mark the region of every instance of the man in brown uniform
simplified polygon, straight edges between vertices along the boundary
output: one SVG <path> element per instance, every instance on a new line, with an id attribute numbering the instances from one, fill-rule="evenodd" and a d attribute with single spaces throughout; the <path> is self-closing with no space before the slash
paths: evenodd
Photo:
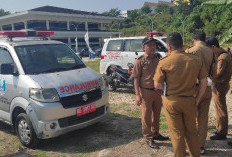
<path id="1" fill-rule="evenodd" d="M 217 130 L 214 135 L 209 138 L 212 140 L 222 140 L 227 138 L 226 136 L 228 132 L 228 117 L 226 101 L 226 94 L 228 93 L 230 86 L 229 87 L 229 82 L 231 77 L 232 67 L 231 56 L 221 48 L 220 47 L 218 41 L 215 37 L 211 37 L 207 39 L 206 43 L 211 49 L 214 53 L 217 59 L 217 67 L 214 73 L 213 78 L 213 95 L 215 103 L 216 119 L 216 128 Z"/>
<path id="2" fill-rule="evenodd" d="M 209 108 L 212 96 L 212 91 L 211 86 L 209 83 L 204 94 L 202 98 L 199 103 L 198 107 L 197 120 L 197 126 L 199 138 L 201 154 L 204 154 L 205 150 L 204 146 L 205 144 L 206 139 L 208 130 L 208 118 Z M 195 31 L 192 36 L 193 47 L 185 50 L 185 52 L 190 53 L 192 53 L 200 57 L 202 60 L 205 66 L 209 76 L 211 73 L 213 65 L 215 62 L 214 56 L 212 50 L 206 46 L 205 42 L 206 38 L 206 34 L 204 32 L 200 31 Z M 197 85 L 197 91 L 198 89 L 198 83 Z"/>
<path id="3" fill-rule="evenodd" d="M 153 77 L 159 60 L 155 55 L 156 48 L 155 41 L 152 36 L 144 38 L 143 43 L 143 48 L 145 52 L 144 54 L 135 61 L 134 69 L 132 75 L 133 78 L 134 76 L 134 85 L 136 97 L 136 103 L 139 107 L 140 105 L 141 113 L 141 119 L 142 125 L 143 135 L 148 145 L 152 148 L 157 148 L 159 147 L 155 144 L 154 140 L 168 140 L 168 137 L 165 137 L 159 134 L 159 122 L 161 109 L 162 105 L 161 92 L 159 91 L 155 91 L 154 88 L 154 84 Z"/>
<path id="4" fill-rule="evenodd" d="M 167 48 L 171 55 L 161 60 L 158 65 L 154 78 L 154 85 L 156 89 L 163 89 L 163 83 L 166 82 L 166 94 L 163 98 L 163 103 L 168 125 L 169 129 L 175 157 L 182 157 L 186 156 L 185 145 L 185 139 L 186 141 L 190 155 L 194 157 L 200 157 L 200 149 L 196 125 L 197 107 L 205 91 L 207 84 L 207 72 L 205 67 L 202 61 L 199 57 L 192 54 L 185 53 L 183 49 L 183 41 L 181 35 L 175 32 L 169 34 L 167 38 Z M 196 96 L 196 82 L 197 78 L 199 81 L 199 91 Z"/>

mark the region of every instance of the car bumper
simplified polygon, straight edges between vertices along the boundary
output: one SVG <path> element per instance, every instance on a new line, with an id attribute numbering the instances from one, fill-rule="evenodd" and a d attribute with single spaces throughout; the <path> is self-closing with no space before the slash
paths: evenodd
<path id="1" fill-rule="evenodd" d="M 99 122 L 106 118 L 106 117 L 110 112 L 109 95 L 109 94 L 107 90 L 108 89 L 104 90 L 102 94 L 102 98 L 92 103 L 84 105 L 84 106 L 92 104 L 95 104 L 96 108 L 96 111 L 93 111 L 88 113 L 81 116 L 77 116 L 77 109 L 78 107 L 67 108 L 63 108 L 63 107 L 60 102 L 54 103 L 41 103 L 33 100 L 32 99 L 30 104 L 27 108 L 27 113 L 32 123 L 34 130 L 36 134 L 39 139 L 46 139 L 67 133 L 68 132 L 76 130 L 93 124 L 97 122 Z"/>
<path id="2" fill-rule="evenodd" d="M 72 124 L 68 125 L 61 124 L 62 122 L 60 121 L 65 119 L 59 119 L 55 121 L 38 121 L 38 128 L 36 132 L 37 132 L 37 137 L 40 139 L 46 139 L 58 136 L 66 133 L 72 131 L 80 129 L 88 126 L 94 124 L 94 123 L 104 121 L 102 120 L 106 119 L 110 112 L 110 108 L 109 104 L 106 105 L 102 106 L 104 109 L 104 113 L 94 117 L 95 118 L 89 119 L 89 118 L 88 114 L 82 116 L 86 116 L 86 118 L 87 119 L 83 120 L 83 117 L 81 121 L 76 121 L 76 124 Z M 75 117 L 77 115 L 75 115 L 71 117 Z M 90 112 L 89 114 L 91 114 Z"/>

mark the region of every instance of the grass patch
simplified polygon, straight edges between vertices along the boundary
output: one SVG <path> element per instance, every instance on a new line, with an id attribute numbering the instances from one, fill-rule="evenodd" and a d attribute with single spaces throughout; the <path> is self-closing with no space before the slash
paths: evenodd
<path id="1" fill-rule="evenodd" d="M 111 113 L 109 116 L 110 119 L 117 119 L 115 118 L 122 116 L 120 114 L 116 113 Z"/>
<path id="2" fill-rule="evenodd" d="M 109 116 L 110 119 L 117 119 L 115 118 L 122 116 L 118 113 L 117 112 L 117 108 L 116 107 L 112 107 L 112 105 L 110 109 L 111 113 Z"/>
<path id="3" fill-rule="evenodd" d="M 140 118 L 140 110 L 136 110 L 132 112 L 131 115 L 132 117 L 136 118 Z"/>
<path id="4" fill-rule="evenodd" d="M 112 104 L 110 108 L 111 113 L 116 113 L 117 109 L 116 107 L 112 107 Z"/>
<path id="5" fill-rule="evenodd" d="M 96 72 L 100 72 L 100 59 L 96 59 L 96 60 L 85 62 L 86 66 L 87 66 L 96 71 Z"/>
<path id="6" fill-rule="evenodd" d="M 120 106 L 121 107 L 125 107 L 129 105 L 130 104 L 125 103 L 121 103 Z"/>
<path id="7" fill-rule="evenodd" d="M 160 129 L 168 129 L 168 126 L 165 122 L 164 124 L 160 124 Z"/>
<path id="8" fill-rule="evenodd" d="M 166 122 L 166 118 L 164 114 L 161 114 L 160 117 L 160 122 Z"/>
<path id="9" fill-rule="evenodd" d="M 15 147 L 20 148 L 18 147 L 22 147 L 22 145 L 17 136 L 12 139 L 12 140 L 15 146 Z"/>
<path id="10" fill-rule="evenodd" d="M 48 154 L 47 156 L 45 151 L 39 151 L 37 155 L 35 156 L 38 157 L 48 157 Z"/>
<path id="11" fill-rule="evenodd" d="M 168 124 L 167 126 L 166 118 L 164 114 L 160 114 L 160 129 L 168 129 Z"/>

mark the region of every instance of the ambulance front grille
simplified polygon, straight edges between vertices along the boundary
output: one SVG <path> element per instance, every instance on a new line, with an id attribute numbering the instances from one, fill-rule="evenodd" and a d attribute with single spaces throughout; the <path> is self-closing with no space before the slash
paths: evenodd
<path id="1" fill-rule="evenodd" d="M 60 98 L 60 101 L 63 107 L 66 108 L 76 107 L 85 105 L 91 103 L 100 99 L 101 99 L 102 95 L 101 89 L 99 88 L 97 88 L 97 89 L 83 93 L 75 95 L 64 97 Z"/>
<path id="2" fill-rule="evenodd" d="M 100 116 L 104 114 L 105 112 L 105 106 L 102 106 L 98 108 L 97 107 L 96 111 L 89 113 L 85 115 L 83 115 L 79 117 L 76 116 L 76 115 L 64 118 L 58 120 L 60 127 L 62 128 L 78 124 L 85 122 Z"/>

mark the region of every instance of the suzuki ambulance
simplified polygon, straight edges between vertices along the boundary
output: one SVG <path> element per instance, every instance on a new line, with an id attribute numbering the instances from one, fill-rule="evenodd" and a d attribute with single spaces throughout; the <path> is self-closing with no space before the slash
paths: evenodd
<path id="1" fill-rule="evenodd" d="M 110 110 L 108 99 L 108 91 L 100 74 L 87 67 L 77 55 L 65 44 L 59 41 L 47 40 L 55 32 L 43 31 L 0 31 L 0 116 L 0 120 L 13 126 L 21 143 L 25 146 L 32 147 L 36 145 L 40 139 L 46 139 L 60 135 L 74 130 L 79 129 L 103 120 L 108 114 Z"/>

